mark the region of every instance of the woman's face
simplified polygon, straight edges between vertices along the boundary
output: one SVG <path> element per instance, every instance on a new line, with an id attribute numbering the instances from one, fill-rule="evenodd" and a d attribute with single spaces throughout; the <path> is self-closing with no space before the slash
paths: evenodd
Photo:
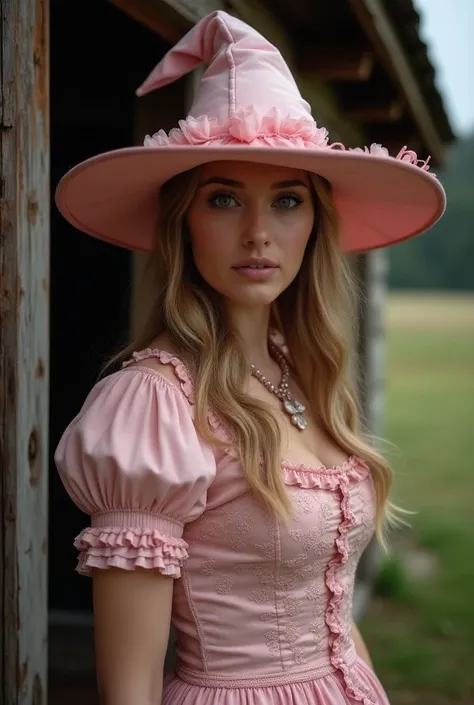
<path id="1" fill-rule="evenodd" d="M 252 307 L 269 305 L 289 286 L 299 271 L 314 222 L 314 206 L 308 173 L 300 170 L 269 165 L 222 161 L 201 166 L 196 192 L 188 212 L 188 221 L 195 264 L 201 275 L 208 284 L 232 303 L 239 306 Z"/>

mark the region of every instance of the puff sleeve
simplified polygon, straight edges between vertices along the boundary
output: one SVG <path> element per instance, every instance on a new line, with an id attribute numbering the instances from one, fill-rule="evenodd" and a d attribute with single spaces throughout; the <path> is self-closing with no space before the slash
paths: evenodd
<path id="1" fill-rule="evenodd" d="M 199 517 L 205 509 L 208 488 L 215 476 L 215 458 L 212 448 L 200 441 L 194 426 L 191 407 L 179 389 L 159 373 L 141 368 L 127 368 L 102 380 L 91 390 L 81 410 L 66 429 L 56 449 L 54 459 L 64 487 L 76 505 L 91 518 L 90 525 L 75 538 L 74 546 L 80 551 L 77 569 L 81 574 L 90 574 L 92 568 L 118 567 L 129 570 L 139 567 L 158 570 L 163 574 L 177 578 L 186 559 L 188 546 L 182 537 L 185 524 Z"/>

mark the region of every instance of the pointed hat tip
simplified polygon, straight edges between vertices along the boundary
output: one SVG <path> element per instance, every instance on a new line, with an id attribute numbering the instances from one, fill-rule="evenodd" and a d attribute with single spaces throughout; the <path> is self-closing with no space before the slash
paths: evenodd
<path id="1" fill-rule="evenodd" d="M 143 82 L 135 91 L 136 96 L 140 97 L 145 95 L 153 91 L 157 86 L 157 82 L 153 81 L 148 78 L 148 79 Z"/>

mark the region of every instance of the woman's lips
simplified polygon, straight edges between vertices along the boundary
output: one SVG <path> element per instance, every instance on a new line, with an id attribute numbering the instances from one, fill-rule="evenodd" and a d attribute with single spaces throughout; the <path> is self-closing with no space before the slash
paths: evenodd
<path id="1" fill-rule="evenodd" d="M 241 276 L 248 279 L 255 281 L 264 281 L 270 279 L 275 273 L 278 269 L 278 267 L 261 267 L 241 266 L 231 268 L 235 271 Z"/>

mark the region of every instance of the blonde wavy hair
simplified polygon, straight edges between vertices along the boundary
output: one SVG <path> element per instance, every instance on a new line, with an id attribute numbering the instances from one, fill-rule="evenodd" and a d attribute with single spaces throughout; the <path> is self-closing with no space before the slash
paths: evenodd
<path id="1" fill-rule="evenodd" d="M 150 256 L 146 275 L 150 276 L 154 293 L 149 315 L 141 331 L 111 362 L 129 357 L 135 350 L 150 347 L 157 336 L 166 332 L 176 353 L 188 366 L 195 383 L 195 421 L 197 430 L 205 441 L 218 443 L 209 424 L 208 415 L 210 408 L 217 415 L 230 435 L 253 495 L 268 510 L 287 522 L 291 515 L 291 507 L 281 474 L 281 433 L 274 415 L 268 406 L 245 392 L 249 366 L 237 333 L 229 327 L 221 298 L 202 278 L 193 261 L 186 215 L 196 190 L 199 170 L 195 169 L 175 177 L 163 185 L 160 195 L 160 220 L 154 249 Z M 354 391 L 355 377 L 350 353 L 355 334 L 357 287 L 350 268 L 339 249 L 337 216 L 328 184 L 318 176 L 311 175 L 315 210 L 315 223 L 298 276 L 272 305 L 271 326 L 282 334 L 292 360 L 298 361 L 292 371 L 310 402 L 315 420 L 334 442 L 349 455 L 357 455 L 370 465 L 376 494 L 377 510 L 377 535 L 382 546 L 386 549 L 385 528 L 397 521 L 398 508 L 388 500 L 393 475 L 388 464 L 362 429 Z"/>

